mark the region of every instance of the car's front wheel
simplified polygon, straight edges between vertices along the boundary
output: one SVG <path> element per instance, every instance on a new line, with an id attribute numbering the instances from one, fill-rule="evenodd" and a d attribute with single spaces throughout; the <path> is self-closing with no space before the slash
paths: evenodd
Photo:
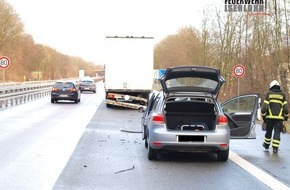
<path id="1" fill-rule="evenodd" d="M 148 141 L 147 137 L 148 135 L 148 131 L 147 127 L 144 126 L 144 133 L 145 137 L 144 138 L 145 144 L 145 148 L 148 148 Z"/>
<path id="2" fill-rule="evenodd" d="M 145 140 L 145 148 L 148 148 L 148 142 L 146 137 Z"/>
<path id="3" fill-rule="evenodd" d="M 226 150 L 221 150 L 217 153 L 217 157 L 219 161 L 227 161 L 229 156 L 229 148 Z"/>

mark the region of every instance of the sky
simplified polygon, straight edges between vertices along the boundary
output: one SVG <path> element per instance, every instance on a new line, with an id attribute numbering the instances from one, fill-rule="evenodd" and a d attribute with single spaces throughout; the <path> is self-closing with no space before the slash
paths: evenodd
<path id="1" fill-rule="evenodd" d="M 11 4 L 23 23 L 26 34 L 31 34 L 36 43 L 46 45 L 65 55 L 80 57 L 87 61 L 97 64 L 103 64 L 104 60 L 104 40 L 106 36 L 114 35 L 115 36 L 147 36 L 154 37 L 156 43 L 170 35 L 177 33 L 180 28 L 192 26 L 200 29 L 204 7 L 205 8 L 212 6 L 213 2 L 221 4 L 225 2 L 221 0 L 6 0 L 6 2 Z"/>

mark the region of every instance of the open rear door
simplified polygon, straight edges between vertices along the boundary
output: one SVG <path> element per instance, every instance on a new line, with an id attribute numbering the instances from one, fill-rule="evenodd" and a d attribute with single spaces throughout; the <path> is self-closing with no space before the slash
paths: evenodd
<path id="1" fill-rule="evenodd" d="M 227 116 L 230 129 L 231 138 L 256 138 L 256 134 L 255 131 L 257 118 L 258 102 L 259 96 L 256 94 L 250 94 L 248 95 L 244 95 L 233 98 L 221 104 L 224 114 Z"/>

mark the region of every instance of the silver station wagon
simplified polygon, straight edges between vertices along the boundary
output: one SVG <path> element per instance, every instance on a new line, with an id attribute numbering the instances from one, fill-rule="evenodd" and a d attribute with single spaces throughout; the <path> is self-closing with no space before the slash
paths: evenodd
<path id="1" fill-rule="evenodd" d="M 147 108 L 143 114 L 141 123 L 142 133 L 142 137 L 145 142 L 145 146 L 148 150 L 148 160 L 157 160 L 159 154 L 167 152 L 195 152 L 216 153 L 218 161 L 227 161 L 229 156 L 230 138 L 256 138 L 255 129 L 255 122 L 257 118 L 258 100 L 259 96 L 256 94 L 251 94 L 239 96 L 220 104 L 217 99 L 218 94 L 221 87 L 225 81 L 221 75 L 219 70 L 214 68 L 197 66 L 184 66 L 178 67 L 168 68 L 160 81 L 163 90 L 152 93 Z"/>

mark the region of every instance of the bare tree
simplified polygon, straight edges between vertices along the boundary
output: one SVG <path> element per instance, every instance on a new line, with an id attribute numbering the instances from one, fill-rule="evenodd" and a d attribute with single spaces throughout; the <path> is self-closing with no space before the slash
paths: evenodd
<path id="1" fill-rule="evenodd" d="M 0 0 L 0 54 L 2 51 L 2 53 L 9 48 L 10 48 L 12 43 L 14 43 L 23 32 L 23 25 L 19 17 L 15 12 L 10 4 L 7 4 L 4 0 Z"/>

